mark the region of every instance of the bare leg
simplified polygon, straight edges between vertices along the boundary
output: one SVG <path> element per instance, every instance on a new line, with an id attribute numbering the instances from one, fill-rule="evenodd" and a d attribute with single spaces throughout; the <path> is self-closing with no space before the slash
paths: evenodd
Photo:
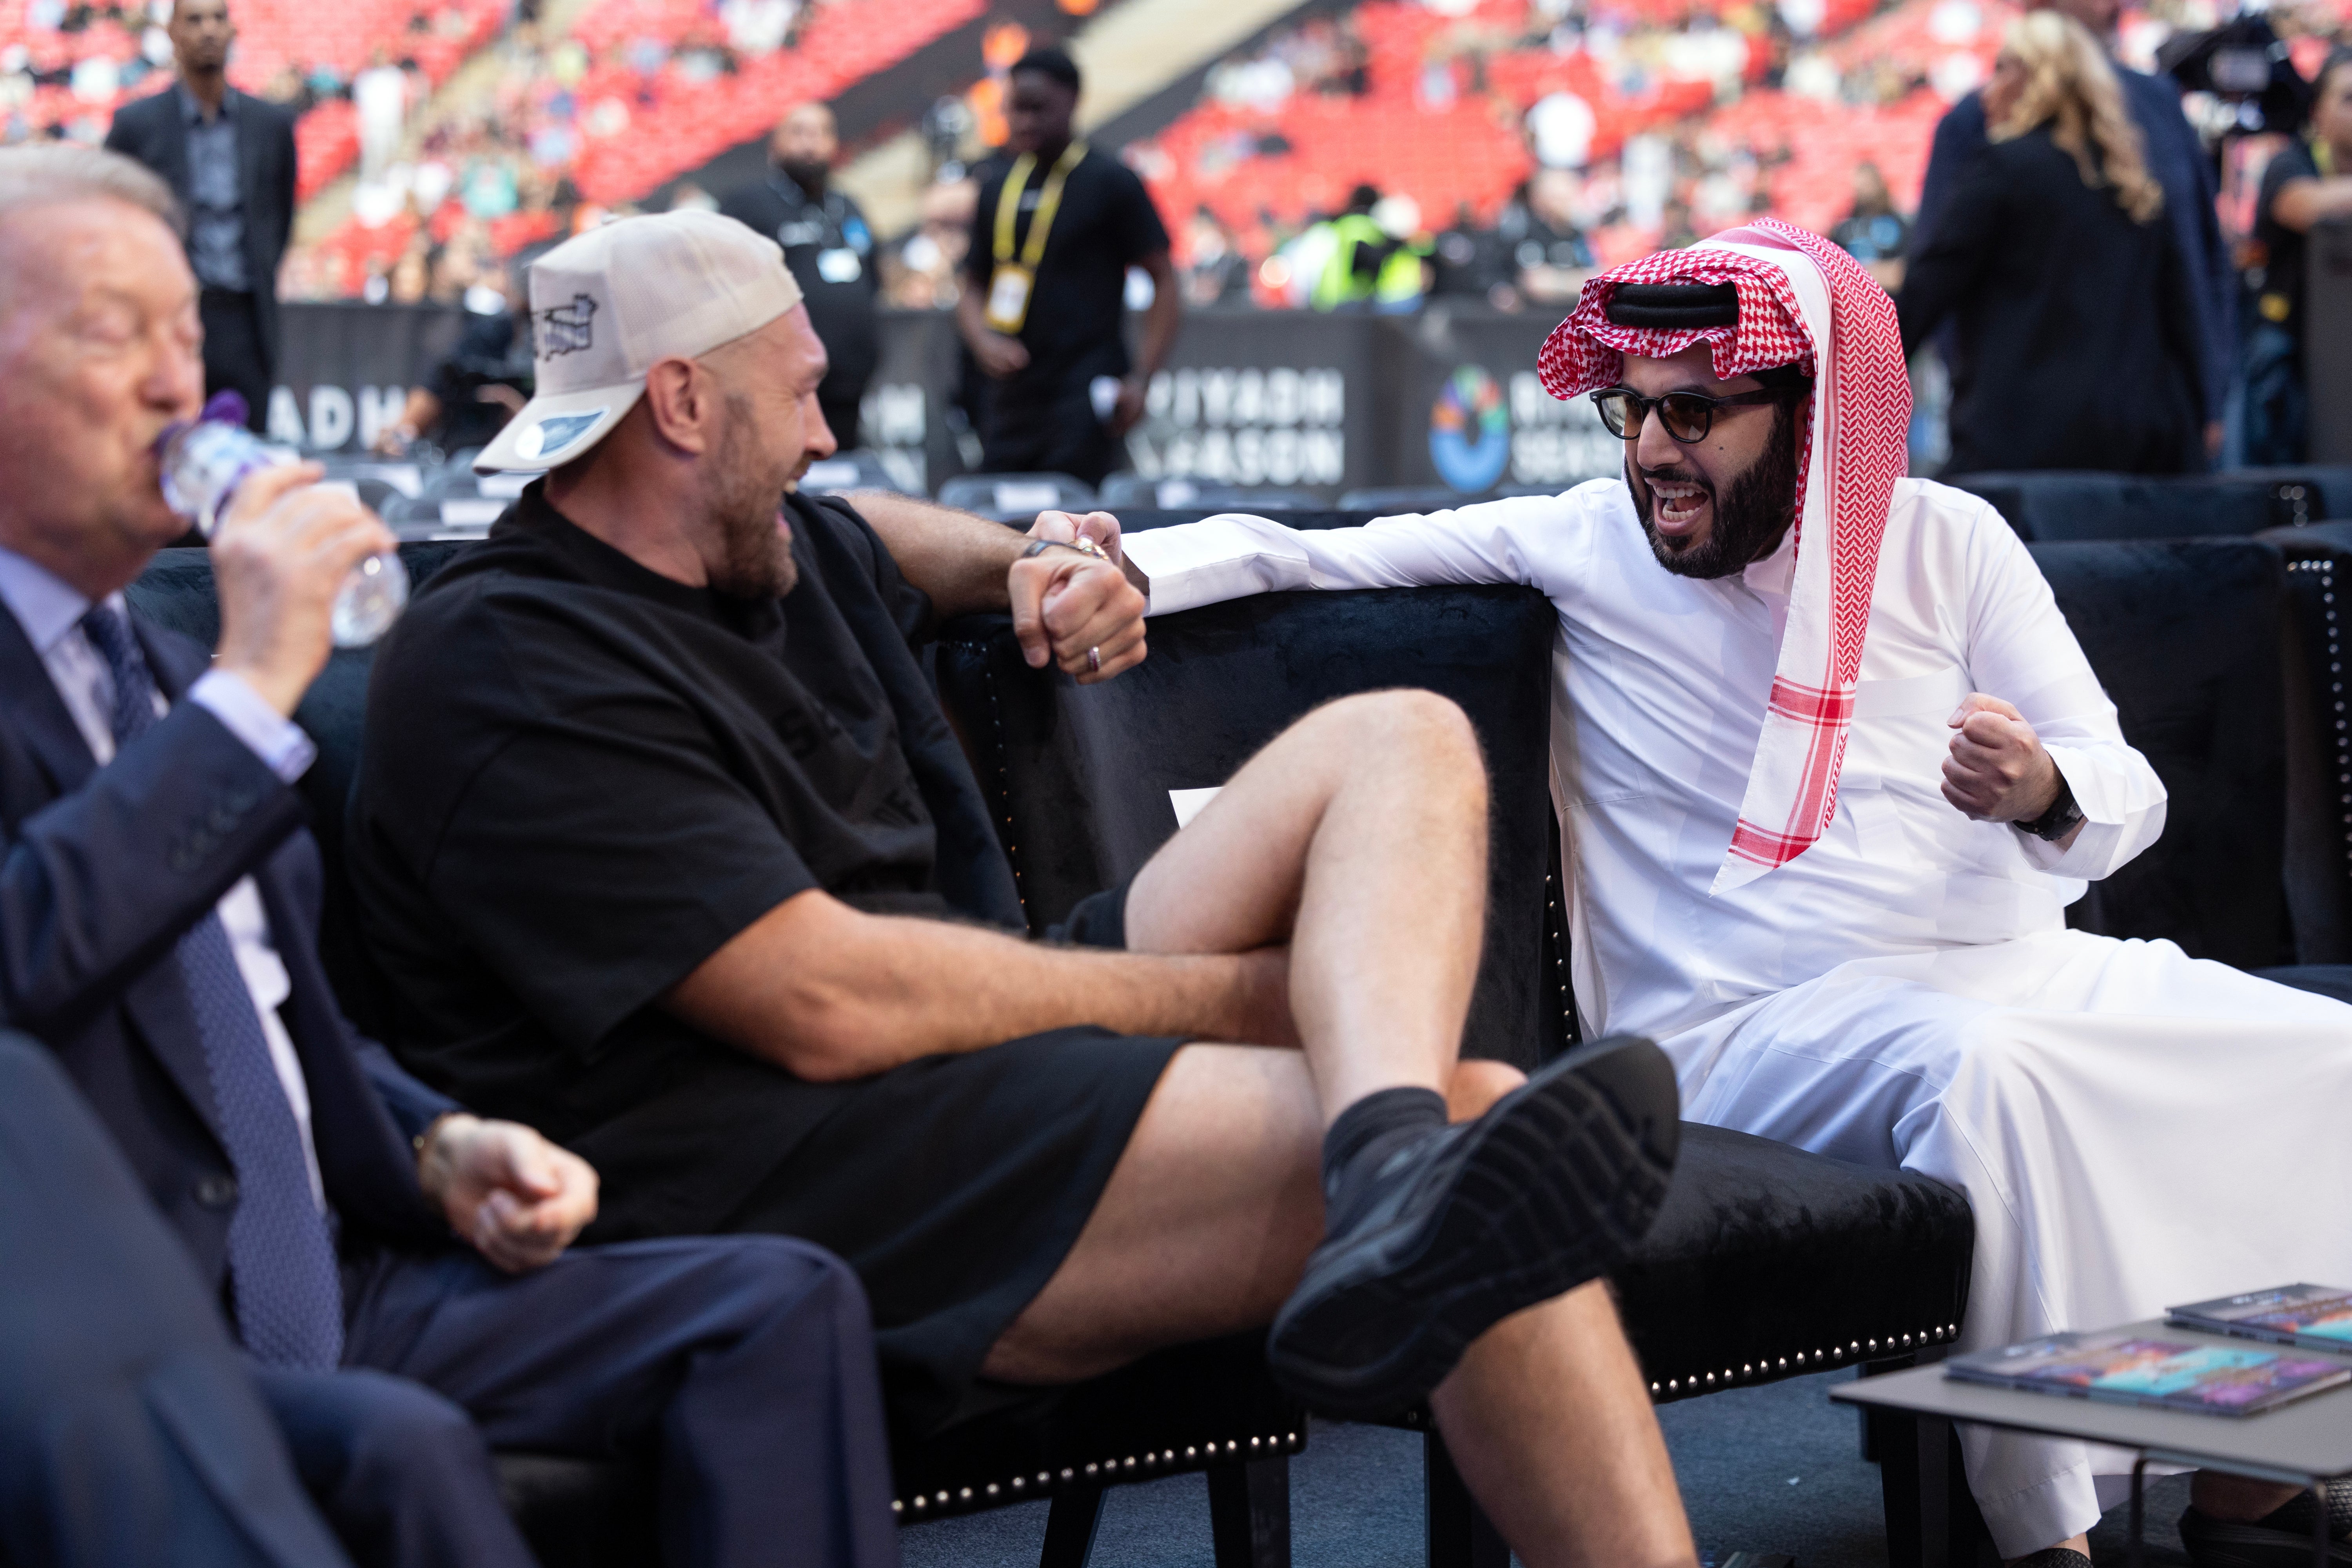
<path id="1" fill-rule="evenodd" d="M 1055 1276 L 992 1348 L 985 1370 L 1009 1381 L 1052 1383 L 1095 1375 L 1160 1346 L 1266 1323 L 1287 1296 L 1321 1234 L 1320 1131 L 1334 1114 L 1365 1093 L 1402 1083 L 1448 1089 L 1479 952 L 1486 876 L 1486 780 L 1475 737 L 1457 707 L 1425 692 L 1388 692 L 1340 700 L 1309 714 L 1255 755 L 1199 818 L 1161 849 L 1134 879 L 1125 913 L 1129 949 L 1145 952 L 1236 952 L 1290 943 L 1290 993 L 1306 1052 L 1190 1045 L 1171 1062 L 1088 1223 Z"/>
<path id="2" fill-rule="evenodd" d="M 1288 943 L 1291 1014 L 1310 1061 L 1325 1121 L 1367 1093 L 1402 1084 L 1446 1089 L 1480 954 L 1486 882 L 1486 784 L 1475 734 L 1454 704 L 1423 691 L 1391 691 L 1342 699 L 1308 714 L 1251 760 L 1193 824 L 1165 846 L 1134 879 L 1126 911 L 1129 948 L 1141 952 L 1237 952 Z"/>
<path id="3" fill-rule="evenodd" d="M 1269 1047 L 1191 1045 L 1172 1058 L 1078 1240 L 1048 1283 L 993 1346 L 983 1366 L 988 1376 L 1019 1383 L 1055 1384 L 1099 1375 L 1157 1348 L 1266 1324 L 1294 1287 L 1323 1228 L 1319 1166 L 1322 1127 L 1307 1062 L 1298 1052 Z"/>
<path id="4" fill-rule="evenodd" d="M 1305 1052 L 1193 1044 L 1174 1057 L 1071 1256 L 990 1352 L 986 1373 L 1013 1382 L 1055 1383 L 1098 1374 L 1160 1346 L 1265 1324 L 1286 1300 L 1321 1235 L 1320 1144 L 1324 1124 L 1363 1094 L 1402 1084 L 1444 1091 L 1454 1120 L 1479 1114 L 1521 1080 L 1507 1066 L 1454 1062 L 1480 949 L 1486 883 L 1486 786 L 1474 735 L 1454 705 L 1423 693 L 1383 693 L 1338 701 L 1308 716 L 1251 761 L 1211 805 L 1137 876 L 1125 915 L 1130 949 L 1169 952 L 1238 952 L 1289 943 L 1291 1010 Z M 1603 1289 L 1593 1284 L 1507 1319 L 1479 1338 L 1432 1400 L 1466 1481 L 1530 1568 L 1587 1563 L 1662 1568 L 1696 1560 L 1649 1398 Z"/>
<path id="5" fill-rule="evenodd" d="M 1174 1057 L 1068 1259 L 996 1344 L 984 1365 L 989 1375 L 1012 1382 L 1051 1384 L 1100 1374 L 1161 1346 L 1264 1325 L 1296 1285 L 1305 1260 L 1321 1237 L 1320 1126 L 1306 1062 L 1298 1053 L 1257 1047 L 1194 1044 Z M 1459 1121 L 1480 1114 L 1524 1079 L 1507 1064 L 1463 1062 L 1451 1081 L 1451 1118 Z"/>
<path id="6" fill-rule="evenodd" d="M 1596 1281 L 1502 1321 L 1477 1341 L 1432 1397 L 1433 1410 L 1467 1486 L 1528 1568 L 1664 1568 L 1694 1563 L 1695 1550 L 1667 1452 L 1643 1380 L 1603 1283 Z"/>

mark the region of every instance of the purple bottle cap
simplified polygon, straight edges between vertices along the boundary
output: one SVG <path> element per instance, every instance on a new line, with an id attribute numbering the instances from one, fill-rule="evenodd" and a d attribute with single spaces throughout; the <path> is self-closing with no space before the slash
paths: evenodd
<path id="1" fill-rule="evenodd" d="M 173 421 L 158 435 L 153 449 L 160 456 L 184 432 L 200 423 L 219 422 L 243 428 L 248 417 L 249 406 L 240 394 L 233 390 L 224 390 L 213 395 L 205 405 L 195 419 Z"/>

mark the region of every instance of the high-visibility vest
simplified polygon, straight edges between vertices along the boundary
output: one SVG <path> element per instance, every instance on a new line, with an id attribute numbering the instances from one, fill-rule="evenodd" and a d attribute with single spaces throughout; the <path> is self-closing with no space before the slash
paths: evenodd
<path id="1" fill-rule="evenodd" d="M 1425 246 L 1394 239 L 1367 215 L 1349 213 L 1328 221 L 1335 241 L 1309 302 L 1319 311 L 1375 300 L 1388 304 L 1418 299 L 1423 289 L 1423 263 L 1428 252 Z"/>

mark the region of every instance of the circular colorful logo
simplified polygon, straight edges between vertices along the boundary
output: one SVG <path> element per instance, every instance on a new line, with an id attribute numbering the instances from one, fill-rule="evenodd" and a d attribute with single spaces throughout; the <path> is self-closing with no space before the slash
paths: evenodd
<path id="1" fill-rule="evenodd" d="M 1444 383 L 1431 413 L 1430 451 L 1439 476 L 1452 489 L 1468 494 L 1492 489 L 1503 476 L 1510 456 L 1510 426 L 1502 389 L 1493 376 L 1480 365 L 1459 365 Z"/>

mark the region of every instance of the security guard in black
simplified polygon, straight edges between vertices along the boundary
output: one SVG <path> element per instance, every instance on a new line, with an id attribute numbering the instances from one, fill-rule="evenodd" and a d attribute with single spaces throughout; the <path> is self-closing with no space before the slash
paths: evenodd
<path id="1" fill-rule="evenodd" d="M 771 138 L 771 169 L 763 182 L 731 192 L 720 201 L 719 211 L 782 245 L 788 267 L 802 289 L 813 328 L 827 351 L 830 369 L 818 392 L 827 426 L 843 451 L 859 447 L 858 407 L 879 361 L 878 285 L 871 228 L 853 198 L 832 186 L 830 174 L 838 146 L 834 117 L 822 104 L 803 104 L 784 114 Z"/>

